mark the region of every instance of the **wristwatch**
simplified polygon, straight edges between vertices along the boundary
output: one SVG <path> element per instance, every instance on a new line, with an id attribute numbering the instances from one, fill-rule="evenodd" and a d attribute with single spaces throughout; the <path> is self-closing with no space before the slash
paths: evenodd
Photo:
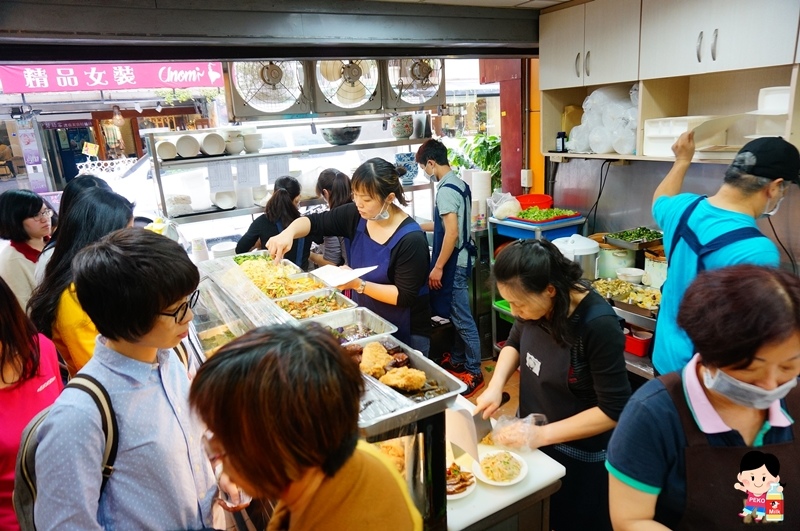
<path id="1" fill-rule="evenodd" d="M 356 290 L 358 294 L 363 294 L 366 286 L 366 281 L 362 279 L 361 280 L 360 284 Z"/>

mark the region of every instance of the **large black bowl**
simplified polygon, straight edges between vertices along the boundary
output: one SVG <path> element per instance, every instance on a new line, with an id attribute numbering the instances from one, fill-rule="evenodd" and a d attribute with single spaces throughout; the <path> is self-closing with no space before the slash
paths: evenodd
<path id="1" fill-rule="evenodd" d="M 350 127 L 332 128 L 322 128 L 322 135 L 325 141 L 333 145 L 345 145 L 353 143 L 359 137 L 361 130 L 361 126 L 348 126 Z"/>

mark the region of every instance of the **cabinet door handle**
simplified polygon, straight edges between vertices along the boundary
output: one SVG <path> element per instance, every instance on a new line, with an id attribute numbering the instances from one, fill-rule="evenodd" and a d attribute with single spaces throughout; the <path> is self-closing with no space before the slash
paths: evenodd
<path id="1" fill-rule="evenodd" d="M 590 51 L 586 51 L 586 56 L 584 62 L 584 68 L 585 76 L 588 77 L 590 76 Z"/>
<path id="2" fill-rule="evenodd" d="M 701 63 L 701 49 L 703 37 L 703 31 L 701 31 L 698 35 L 698 37 L 696 45 L 696 53 L 697 61 Z"/>
<path id="3" fill-rule="evenodd" d="M 581 54 L 579 51 L 576 55 L 574 68 L 575 66 L 576 77 L 580 78 L 581 76 L 580 58 Z"/>
<path id="4" fill-rule="evenodd" d="M 718 32 L 719 32 L 718 28 L 714 30 L 713 35 L 711 50 L 711 53 L 712 61 L 716 61 L 717 52 Z"/>

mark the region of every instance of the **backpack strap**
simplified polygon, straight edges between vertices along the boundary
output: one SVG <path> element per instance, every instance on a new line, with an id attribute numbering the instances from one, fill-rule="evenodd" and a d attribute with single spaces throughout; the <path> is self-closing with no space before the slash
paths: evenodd
<path id="1" fill-rule="evenodd" d="M 466 219 L 466 205 L 471 204 L 472 200 L 471 190 L 468 184 L 464 183 L 465 187 L 463 191 L 453 183 L 447 183 L 441 186 L 444 188 L 451 188 L 461 195 L 465 202 L 464 217 L 462 228 L 462 245 L 453 250 L 459 251 L 466 247 L 470 256 L 475 256 L 477 253 L 477 249 L 471 238 L 469 228 L 469 220 Z"/>
<path id="2" fill-rule="evenodd" d="M 703 246 L 698 253 L 698 272 L 705 270 L 704 258 L 708 255 L 735 242 L 741 241 L 754 238 L 763 237 L 767 237 L 754 227 L 743 227 L 719 236 Z"/>
<path id="3" fill-rule="evenodd" d="M 93 377 L 79 373 L 74 376 L 67 386 L 84 391 L 91 397 L 97 406 L 101 416 L 102 427 L 105 438 L 105 447 L 103 457 L 102 472 L 103 478 L 101 486 L 101 493 L 114 470 L 113 468 L 118 448 L 118 428 L 116 416 L 109 396 L 103 385 Z"/>

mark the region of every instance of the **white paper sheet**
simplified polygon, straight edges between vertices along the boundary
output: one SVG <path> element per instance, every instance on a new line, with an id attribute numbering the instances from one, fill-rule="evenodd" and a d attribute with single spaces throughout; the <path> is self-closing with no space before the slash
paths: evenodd
<path id="1" fill-rule="evenodd" d="M 445 431 L 447 440 L 468 454 L 476 461 L 479 459 L 478 450 L 478 443 L 476 429 L 472 414 L 475 407 L 473 404 L 459 395 L 453 405 L 452 405 L 445 410 L 446 431 Z"/>
<path id="2" fill-rule="evenodd" d="M 318 278 L 330 286 L 340 286 L 360 277 L 377 268 L 377 265 L 373 266 L 354 269 L 348 269 L 330 265 L 326 265 L 317 269 L 311 271 L 310 273 Z"/>

